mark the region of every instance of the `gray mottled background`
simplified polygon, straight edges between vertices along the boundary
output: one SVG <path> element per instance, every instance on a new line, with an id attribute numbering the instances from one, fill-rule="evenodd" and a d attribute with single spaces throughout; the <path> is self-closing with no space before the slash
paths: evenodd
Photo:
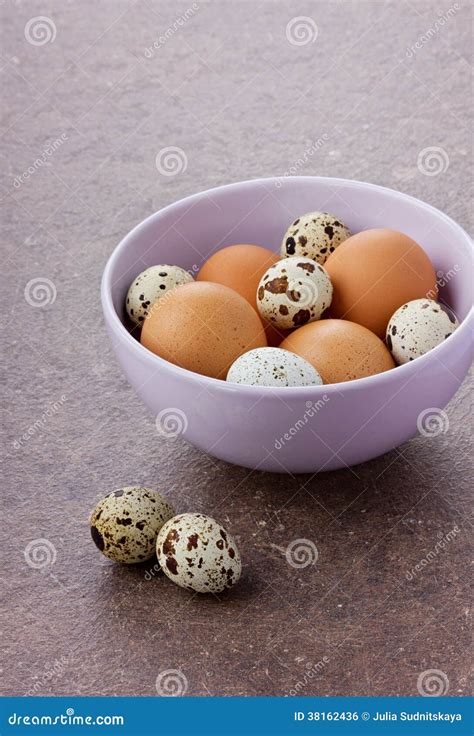
<path id="1" fill-rule="evenodd" d="M 284 174 L 316 139 L 326 134 L 325 142 L 297 172 L 360 179 L 400 189 L 441 208 L 471 232 L 471 7 L 468 2 L 369 1 L 299 2 L 199 0 L 185 22 L 176 20 L 194 4 L 151 0 L 5 2 L 1 3 L 2 164 L 0 174 L 3 211 L 1 312 L 6 400 L 2 490 L 4 549 L 2 592 L 5 639 L 2 690 L 5 694 L 157 694 L 177 683 L 177 691 L 200 695 L 269 694 L 418 694 L 428 670 L 437 670 L 437 691 L 455 695 L 469 692 L 469 599 L 466 575 L 470 535 L 470 400 L 466 382 L 448 407 L 444 431 L 436 437 L 421 437 L 366 465 L 309 478 L 274 476 L 233 467 L 204 456 L 178 439 L 166 440 L 124 380 L 107 343 L 99 301 L 99 281 L 106 260 L 121 237 L 139 220 L 172 201 L 205 188 L 249 178 Z M 149 568 L 119 568 L 100 556 L 89 538 L 87 512 L 106 490 L 137 482 L 168 493 L 179 509 L 215 513 L 236 535 L 246 564 L 241 585 L 221 600 L 189 595 Z M 285 550 L 294 539 L 306 539 L 318 547 L 318 563 L 297 570 L 286 562 Z M 159 173 L 155 158 L 169 145 L 186 152 L 187 169 L 173 177 Z"/>

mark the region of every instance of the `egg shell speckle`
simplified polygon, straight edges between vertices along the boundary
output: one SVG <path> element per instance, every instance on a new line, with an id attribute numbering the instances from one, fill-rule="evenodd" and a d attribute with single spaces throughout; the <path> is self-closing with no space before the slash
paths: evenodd
<path id="1" fill-rule="evenodd" d="M 140 326 L 149 314 L 151 308 L 155 302 L 176 287 L 194 280 L 188 272 L 178 266 L 158 265 L 149 268 L 139 274 L 131 284 L 126 297 L 126 311 L 132 322 Z"/>
<path id="2" fill-rule="evenodd" d="M 153 557 L 158 533 L 165 522 L 172 518 L 175 513 L 174 509 L 161 494 L 146 488 L 133 486 L 116 489 L 101 499 L 93 511 L 90 518 L 91 536 L 98 549 L 107 557 L 117 562 L 131 564 L 145 561 Z"/>
<path id="3" fill-rule="evenodd" d="M 278 386 L 291 387 L 314 385 L 322 385 L 322 380 L 319 374 L 311 364 L 299 356 L 286 350 L 278 348 L 267 347 L 254 349 L 239 357 L 232 365 L 227 376 L 227 381 L 240 384 L 280 387 Z"/>
<path id="4" fill-rule="evenodd" d="M 196 513 L 186 513 L 177 516 L 167 522 L 160 531 L 156 544 L 156 549 L 158 560 L 165 574 L 179 586 L 201 593 L 219 593 L 232 586 L 239 580 L 241 573 L 241 558 L 234 539 L 218 522 L 210 517 Z"/>
<path id="5" fill-rule="evenodd" d="M 446 339 L 455 331 L 459 324 L 457 319 L 452 310 L 439 302 L 429 299 L 417 299 L 402 305 L 393 315 L 389 321 L 386 333 L 386 343 L 398 365 L 409 362 L 427 353 Z"/>
<path id="6" fill-rule="evenodd" d="M 319 319 L 324 310 L 331 304 L 333 288 L 328 275 L 323 267 L 309 258 L 294 257 L 281 260 L 269 268 L 261 279 L 257 292 L 257 306 L 262 317 L 275 326 L 282 329 L 294 328 Z"/>
<path id="7" fill-rule="evenodd" d="M 284 236 L 280 251 L 282 257 L 295 256 L 308 257 L 322 265 L 341 243 L 352 234 L 342 221 L 330 213 L 322 212 L 311 212 L 297 218 L 288 229 Z"/>

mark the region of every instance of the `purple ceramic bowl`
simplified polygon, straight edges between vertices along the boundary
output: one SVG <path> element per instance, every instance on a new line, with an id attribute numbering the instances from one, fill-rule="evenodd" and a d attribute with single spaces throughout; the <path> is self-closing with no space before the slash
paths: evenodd
<path id="1" fill-rule="evenodd" d="M 354 465 L 389 451 L 421 431 L 436 433 L 445 418 L 441 411 L 462 383 L 471 362 L 472 290 L 472 242 L 466 232 L 442 212 L 414 198 L 386 188 L 356 181 L 314 177 L 288 177 L 235 183 L 190 196 L 157 212 L 135 227 L 112 252 L 102 278 L 102 302 L 106 325 L 118 360 L 132 387 L 156 417 L 158 430 L 170 436 L 181 434 L 193 445 L 217 458 L 253 469 L 292 473 L 316 472 Z M 124 327 L 124 300 L 130 282 L 145 268 L 159 263 L 176 264 L 195 273 L 213 251 L 235 243 L 256 243 L 278 252 L 286 226 L 304 211 L 331 211 L 344 221 L 353 233 L 370 228 L 387 227 L 404 232 L 418 242 L 430 256 L 439 277 L 441 299 L 453 308 L 461 323 L 456 332 L 434 350 L 412 362 L 379 375 L 341 384 L 296 388 L 274 388 L 237 385 L 199 375 L 169 363 L 145 349 Z"/>

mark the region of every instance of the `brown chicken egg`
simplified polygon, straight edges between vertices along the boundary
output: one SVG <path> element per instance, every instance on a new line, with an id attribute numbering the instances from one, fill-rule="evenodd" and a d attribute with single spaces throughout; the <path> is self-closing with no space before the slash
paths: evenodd
<path id="1" fill-rule="evenodd" d="M 350 320 L 366 327 L 380 337 L 384 337 L 388 321 L 394 312 L 404 303 L 428 296 L 436 299 L 437 290 L 435 270 L 424 250 L 413 240 L 405 234 L 388 229 L 370 229 L 347 238 L 330 256 L 325 265 L 334 289 L 330 312 L 331 317 Z"/>
<path id="2" fill-rule="evenodd" d="M 221 284 L 231 288 L 242 296 L 257 310 L 256 295 L 259 282 L 266 270 L 280 259 L 279 255 L 261 246 L 250 244 L 236 244 L 224 248 L 214 253 L 202 266 L 197 276 L 197 281 L 207 281 Z M 269 324 L 264 324 L 267 341 L 270 346 L 278 346 L 285 336 L 285 332 L 281 331 Z"/>
<path id="3" fill-rule="evenodd" d="M 361 378 L 383 372 L 395 367 L 394 360 L 383 342 L 371 331 L 360 325 L 346 320 L 332 319 L 325 319 L 305 325 L 293 332 L 279 346 L 296 354 L 305 359 L 314 366 L 326 384 L 343 382 Z"/>
<path id="4" fill-rule="evenodd" d="M 229 367 L 240 355 L 254 348 L 268 346 L 264 329 L 257 313 L 241 295 L 226 286 L 200 281 L 179 286 L 154 304 L 143 324 L 140 343 L 156 354 L 174 364 L 195 372 L 212 377 L 225 379 Z"/>
<path id="5" fill-rule="evenodd" d="M 259 282 L 266 270 L 281 258 L 277 254 L 261 246 L 249 244 L 238 244 L 223 248 L 214 253 L 202 266 L 197 276 L 197 280 L 218 283 L 226 286 L 234 290 L 247 300 L 256 309 L 256 295 Z"/>

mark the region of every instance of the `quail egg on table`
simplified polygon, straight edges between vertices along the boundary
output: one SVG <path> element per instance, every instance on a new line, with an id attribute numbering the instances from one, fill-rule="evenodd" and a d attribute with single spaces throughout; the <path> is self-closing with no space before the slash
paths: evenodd
<path id="1" fill-rule="evenodd" d="M 279 260 L 267 270 L 260 281 L 257 292 L 257 306 L 261 316 L 276 327 L 283 329 L 299 327 L 307 323 L 319 319 L 326 308 L 331 304 L 333 289 L 328 275 L 324 268 L 313 260 L 301 257 L 293 257 Z"/>
<path id="2" fill-rule="evenodd" d="M 351 235 L 349 229 L 334 215 L 324 212 L 311 212 L 297 218 L 288 229 L 284 236 L 280 251 L 282 257 L 295 256 L 307 257 L 323 265 L 330 254 L 334 252 L 338 245 Z"/>
<path id="3" fill-rule="evenodd" d="M 241 573 L 241 558 L 235 542 L 231 535 L 213 518 L 197 513 L 184 513 L 171 519 L 162 527 L 156 542 L 156 551 L 159 563 L 166 575 L 179 586 L 200 593 L 219 593 L 232 586 L 239 580 Z"/>
<path id="4" fill-rule="evenodd" d="M 98 549 L 107 557 L 117 562 L 131 564 L 145 561 L 154 556 L 157 535 L 164 523 L 174 516 L 175 511 L 161 494 L 143 487 L 124 487 L 113 491 L 100 500 L 90 516 L 91 536 Z"/>
<path id="5" fill-rule="evenodd" d="M 126 310 L 131 320 L 137 325 L 141 325 L 148 315 L 151 307 L 158 299 L 176 287 L 194 280 L 192 276 L 185 270 L 177 266 L 163 265 L 157 265 L 146 269 L 137 276 L 129 287 L 126 299 Z"/>
<path id="6" fill-rule="evenodd" d="M 229 370 L 226 381 L 234 383 L 252 385 L 280 387 L 318 385 L 322 385 L 322 380 L 316 369 L 306 360 L 295 354 L 280 348 L 267 347 L 254 349 L 245 353 L 234 362 Z"/>
<path id="7" fill-rule="evenodd" d="M 401 365 L 424 355 L 446 339 L 455 331 L 459 324 L 457 319 L 452 310 L 443 304 L 431 299 L 416 299 L 404 304 L 393 314 L 388 323 L 386 333 L 386 343 L 397 364 Z"/>

